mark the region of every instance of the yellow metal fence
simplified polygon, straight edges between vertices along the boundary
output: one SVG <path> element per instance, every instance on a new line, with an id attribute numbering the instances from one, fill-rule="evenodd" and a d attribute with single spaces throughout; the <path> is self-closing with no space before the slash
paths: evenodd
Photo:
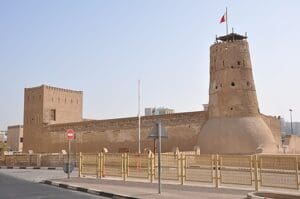
<path id="1" fill-rule="evenodd" d="M 20 154 L 8 155 L 4 155 L 0 157 L 0 166 L 19 167 L 62 167 L 67 161 L 67 155 L 65 154 L 58 154 L 60 153 L 52 154 L 48 154 L 44 153 L 46 154 Z M 76 163 L 74 162 L 78 162 L 78 156 L 77 158 L 74 154 L 70 155 L 71 162 Z"/>
<path id="2" fill-rule="evenodd" d="M 291 189 L 299 189 L 299 175 L 298 171 L 300 158 L 296 155 L 197 155 L 181 153 L 177 154 L 161 154 L 161 179 L 176 182 L 183 185 L 185 184 L 202 183 L 209 184 L 216 187 L 230 185 L 234 186 L 236 185 L 252 187 L 257 190 L 261 187 L 286 188 Z M 152 183 L 157 180 L 158 165 L 157 155 L 151 154 L 104 153 L 94 154 L 86 154 L 80 153 L 79 158 L 79 177 L 93 176 L 99 178 L 117 177 L 125 181 L 127 178 L 136 179 L 143 179 Z"/>

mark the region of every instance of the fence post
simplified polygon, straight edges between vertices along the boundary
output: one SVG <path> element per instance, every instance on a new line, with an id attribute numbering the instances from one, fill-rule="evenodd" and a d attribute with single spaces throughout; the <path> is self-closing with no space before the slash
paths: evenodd
<path id="1" fill-rule="evenodd" d="M 130 155 L 126 154 L 126 173 L 125 171 L 126 179 L 128 177 L 129 169 L 129 156 Z"/>
<path id="2" fill-rule="evenodd" d="M 121 158 L 121 163 L 122 167 L 121 170 L 121 174 L 124 182 L 126 179 L 126 174 L 125 176 L 126 170 L 125 172 L 126 164 L 126 160 L 125 153 L 122 153 Z"/>
<path id="3" fill-rule="evenodd" d="M 150 151 L 148 154 L 148 178 L 152 184 L 152 180 L 151 176 L 152 172 L 151 171 L 151 159 L 152 155 Z"/>
<path id="4" fill-rule="evenodd" d="M 96 162 L 96 166 L 97 164 L 96 169 L 96 174 L 97 178 L 100 178 L 101 180 L 101 171 L 100 173 L 101 161 L 100 163 L 101 159 L 101 156 L 99 152 L 97 155 Z"/>
<path id="5" fill-rule="evenodd" d="M 105 165 L 104 167 L 105 163 L 105 155 L 102 151 L 101 153 L 101 168 L 100 166 L 101 172 L 101 176 L 104 177 L 105 177 Z"/>
<path id="6" fill-rule="evenodd" d="M 185 167 L 184 162 L 184 156 L 182 152 L 180 155 L 180 171 L 181 181 L 181 185 L 185 184 L 184 183 L 184 171 Z"/>
<path id="7" fill-rule="evenodd" d="M 255 187 L 255 191 L 258 191 L 259 182 L 258 175 L 258 157 L 256 154 L 255 157 L 253 161 L 254 161 L 254 175 Z"/>
<path id="8" fill-rule="evenodd" d="M 149 168 L 150 178 L 150 182 L 153 183 L 155 172 L 154 158 L 156 157 L 154 155 L 151 151 L 149 158 Z"/>
<path id="9" fill-rule="evenodd" d="M 219 156 L 218 153 L 215 157 L 215 187 L 218 188 L 219 186 L 219 180 L 218 169 L 219 165 L 218 167 L 219 157 Z"/>
<path id="10" fill-rule="evenodd" d="M 82 177 L 82 154 L 80 151 L 79 156 L 79 177 Z"/>
<path id="11" fill-rule="evenodd" d="M 298 158 L 296 155 L 295 159 L 296 163 L 295 161 L 296 171 L 296 177 L 297 189 L 299 189 L 299 183 L 298 170 Z"/>

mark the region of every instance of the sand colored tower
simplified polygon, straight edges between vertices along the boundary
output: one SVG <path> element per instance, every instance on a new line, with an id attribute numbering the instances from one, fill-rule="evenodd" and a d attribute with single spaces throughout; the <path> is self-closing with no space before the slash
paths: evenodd
<path id="1" fill-rule="evenodd" d="M 260 152 L 267 153 L 273 153 L 277 152 L 277 147 L 271 131 L 261 117 L 258 104 L 252 70 L 249 48 L 246 36 L 232 33 L 221 37 L 218 37 L 216 41 L 210 48 L 210 79 L 209 96 L 208 119 L 200 131 L 198 139 L 198 144 L 203 154 L 217 153 L 224 154 L 248 154 Z"/>

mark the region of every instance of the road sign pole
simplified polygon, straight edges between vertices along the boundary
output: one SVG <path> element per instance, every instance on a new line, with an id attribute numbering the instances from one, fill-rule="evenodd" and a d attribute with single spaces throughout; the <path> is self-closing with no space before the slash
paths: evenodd
<path id="1" fill-rule="evenodd" d="M 161 121 L 157 122 L 156 121 L 154 128 L 153 128 L 148 136 L 148 138 L 150 138 L 154 139 L 154 143 L 155 143 L 155 139 L 158 139 L 158 143 L 157 141 L 158 147 L 158 194 L 161 194 L 161 140 L 162 138 L 166 138 L 168 137 L 166 133 L 166 131 L 163 127 L 161 123 Z M 155 149 L 155 147 L 153 148 Z M 155 152 L 155 150 L 153 151 Z"/>
<path id="2" fill-rule="evenodd" d="M 71 169 L 70 164 L 70 153 L 71 149 L 70 151 L 71 148 L 70 139 L 68 139 L 68 180 L 70 177 L 70 167 Z"/>

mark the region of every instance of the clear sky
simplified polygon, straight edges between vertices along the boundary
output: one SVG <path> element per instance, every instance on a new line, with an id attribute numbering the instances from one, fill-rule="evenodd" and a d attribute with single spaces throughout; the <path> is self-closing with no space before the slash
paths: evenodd
<path id="1" fill-rule="evenodd" d="M 209 68 L 209 47 L 214 41 L 216 35 L 225 34 L 225 25 L 218 23 L 227 5 L 229 13 L 229 28 L 234 27 L 235 32 L 248 34 L 257 93 L 261 112 L 270 115 L 280 115 L 289 120 L 289 108 L 293 109 L 294 120 L 300 121 L 300 64 L 299 60 L 300 54 L 300 1 L 259 0 L 239 1 L 227 1 L 217 0 L 213 1 L 185 0 L 86 0 L 0 0 L 0 101 L 0 129 L 6 129 L 8 125 L 21 124 L 23 120 L 23 102 L 24 88 L 38 86 L 42 84 L 84 91 L 84 117 L 98 119 L 133 116 L 137 116 L 137 80 L 142 79 L 142 109 L 151 106 L 162 106 L 173 108 L 178 112 L 202 110 L 202 104 L 208 102 Z"/>

